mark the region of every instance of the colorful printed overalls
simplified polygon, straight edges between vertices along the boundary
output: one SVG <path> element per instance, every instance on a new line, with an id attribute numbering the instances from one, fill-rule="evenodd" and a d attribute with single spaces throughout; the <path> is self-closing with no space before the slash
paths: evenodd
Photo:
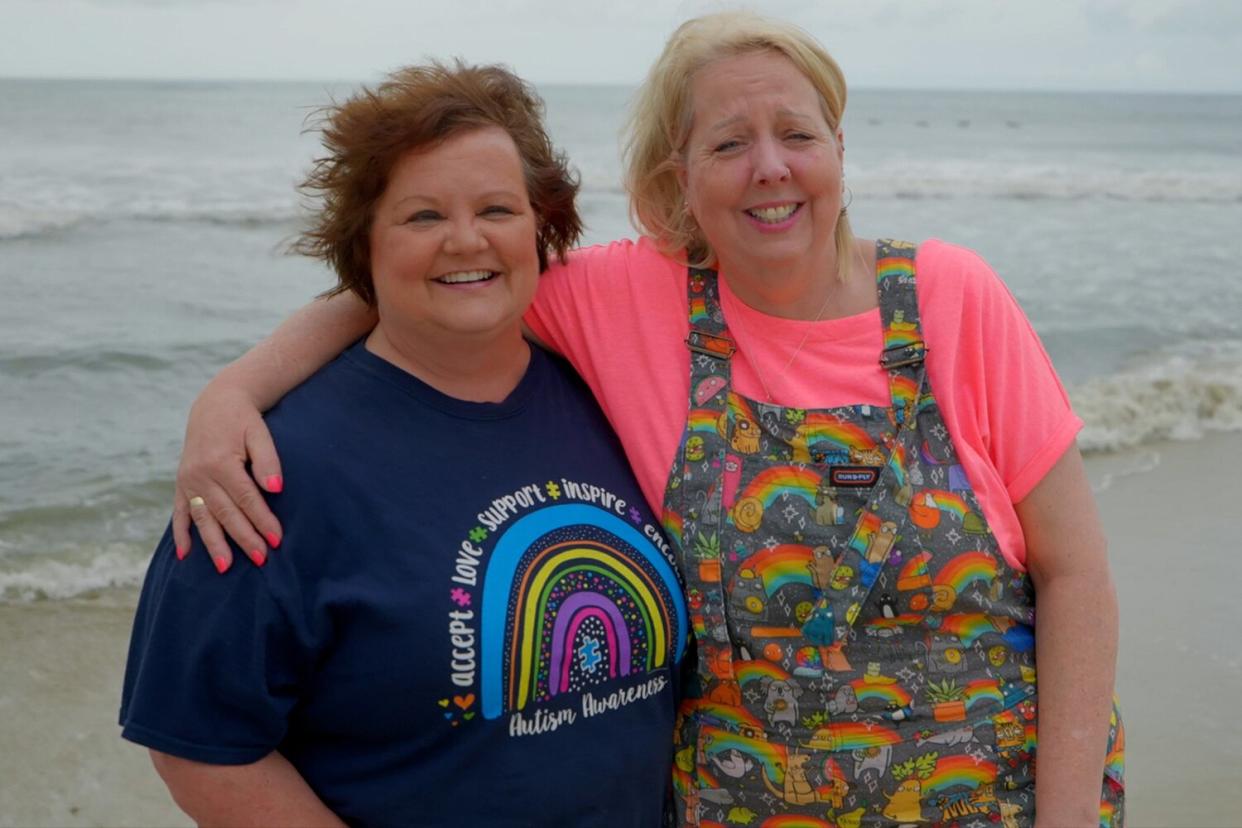
<path id="1" fill-rule="evenodd" d="M 1033 589 L 1027 576 L 1006 564 L 967 480 L 926 379 L 915 286 L 913 245 L 883 240 L 877 247 L 877 275 L 885 348 L 880 361 L 890 374 L 891 407 L 856 406 L 822 410 L 784 408 L 740 397 L 731 388 L 730 363 L 734 348 L 719 303 L 715 272 L 690 270 L 691 396 L 688 422 L 666 492 L 665 526 L 681 553 L 697 646 L 697 682 L 692 681 L 676 730 L 675 784 L 679 820 L 689 826 L 857 826 L 914 823 L 1016 827 L 1033 820 L 1036 716 Z M 1121 825 L 1123 730 L 1114 710 L 1100 812 L 1102 825 Z"/>

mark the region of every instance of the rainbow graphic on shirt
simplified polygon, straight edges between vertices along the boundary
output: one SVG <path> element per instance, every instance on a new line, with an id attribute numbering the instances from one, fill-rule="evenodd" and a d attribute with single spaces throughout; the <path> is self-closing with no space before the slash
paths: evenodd
<path id="1" fill-rule="evenodd" d="M 779 815 L 768 818 L 760 824 L 760 828 L 836 828 L 836 823 L 830 822 L 809 816 L 797 815 Z"/>
<path id="2" fill-rule="evenodd" d="M 883 339 L 885 350 L 903 347 L 922 340 L 919 336 L 917 330 L 906 330 L 902 328 L 889 328 L 884 330 Z"/>
<path id="3" fill-rule="evenodd" d="M 562 503 L 521 516 L 496 539 L 482 583 L 479 660 L 481 712 L 487 720 L 569 692 L 628 675 L 654 671 L 680 660 L 685 642 L 686 610 L 679 582 L 670 563 L 634 525 L 596 506 Z"/>
<path id="4" fill-rule="evenodd" d="M 739 684 L 744 686 L 754 681 L 760 681 L 765 677 L 777 681 L 784 681 L 790 678 L 789 674 L 776 664 L 766 660 L 757 659 L 755 660 L 740 661 L 734 663 L 734 675 Z"/>
<path id="5" fill-rule="evenodd" d="M 882 282 L 887 279 L 903 276 L 914 276 L 914 259 L 902 256 L 890 256 L 877 259 L 876 269 L 877 281 Z"/>
<path id="6" fill-rule="evenodd" d="M 783 781 L 786 753 L 784 747 L 758 738 L 705 725 L 700 730 L 700 743 L 704 752 L 709 756 L 720 754 L 732 750 L 736 750 L 752 758 L 762 766 L 764 772 L 772 782 L 779 784 Z"/>
<path id="7" fill-rule="evenodd" d="M 702 613 L 695 612 L 691 616 L 691 625 L 693 633 L 697 638 L 701 639 L 707 635 L 706 620 Z"/>
<path id="8" fill-rule="evenodd" d="M 901 740 L 897 733 L 882 726 L 867 722 L 840 722 L 830 724 L 815 731 L 806 746 L 812 749 L 839 751 L 860 750 L 897 745 Z"/>
<path id="9" fill-rule="evenodd" d="M 735 732 L 763 732 L 763 723 L 743 707 L 723 704 L 700 698 L 685 701 L 681 706 L 681 713 L 686 716 L 694 716 L 711 721 Z"/>
<path id="10" fill-rule="evenodd" d="M 942 619 L 940 630 L 958 637 L 964 645 L 970 646 L 983 635 L 991 633 L 1002 633 L 1014 624 L 1008 619 L 996 618 L 980 613 L 948 614 Z"/>
<path id="11" fill-rule="evenodd" d="M 919 589 L 930 585 L 931 581 L 926 564 L 932 559 L 932 555 L 926 551 L 922 551 L 912 556 L 903 564 L 898 576 L 897 587 L 899 591 L 909 591 Z"/>
<path id="12" fill-rule="evenodd" d="M 860 704 L 867 701 L 880 701 L 885 708 L 892 709 L 900 708 L 910 704 L 912 700 L 910 694 L 895 682 L 887 683 L 877 683 L 864 677 L 850 682 L 850 686 L 854 689 L 856 697 Z"/>
<path id="13" fill-rule="evenodd" d="M 731 390 L 727 397 L 727 404 L 730 415 L 734 418 L 739 418 L 757 421 L 757 420 L 747 400 L 735 392 Z"/>
<path id="14" fill-rule="evenodd" d="M 903 416 L 905 412 L 911 410 L 918 393 L 918 387 L 914 379 L 903 374 L 892 378 L 890 382 L 890 393 L 893 403 L 893 407 Z"/>
<path id="15" fill-rule="evenodd" d="M 996 578 L 998 570 L 995 558 L 986 552 L 976 550 L 963 553 L 954 557 L 938 572 L 934 581 L 935 585 L 944 585 L 952 587 L 956 593 L 960 594 L 972 583 L 990 584 Z"/>
<path id="16" fill-rule="evenodd" d="M 894 476 L 898 487 L 906 486 L 906 461 L 907 457 L 904 445 L 897 443 L 892 446 L 888 461 L 888 466 Z"/>
<path id="17" fill-rule="evenodd" d="M 1038 741 L 1037 732 L 1037 725 L 1033 722 L 1028 722 L 1024 724 L 1024 741 L 1022 747 L 1022 751 L 1028 753 L 1032 753 L 1036 750 Z"/>
<path id="18" fill-rule="evenodd" d="M 1116 779 L 1120 779 L 1124 777 L 1125 754 L 1125 739 L 1124 726 L 1120 724 L 1115 707 L 1112 716 L 1112 723 L 1116 730 L 1116 734 L 1112 748 L 1106 757 L 1105 767 L 1109 774 Z"/>
<path id="19" fill-rule="evenodd" d="M 849 543 L 850 547 L 860 553 L 865 553 L 874 535 L 880 530 L 882 522 L 879 516 L 872 512 L 865 512 L 861 517 L 855 532 Z"/>
<path id="20" fill-rule="evenodd" d="M 793 461 L 797 463 L 811 463 L 811 448 L 822 450 L 823 444 L 828 444 L 830 450 L 840 452 L 843 456 L 848 457 L 851 449 L 858 451 L 871 451 L 877 449 L 877 444 L 865 429 L 852 423 L 845 422 L 832 415 L 819 412 L 810 412 L 797 428 L 790 444 L 793 449 Z"/>
<path id="21" fill-rule="evenodd" d="M 684 526 L 684 517 L 679 513 L 670 509 L 666 508 L 663 513 L 661 523 L 663 528 L 676 547 L 682 548 Z"/>
<path id="22" fill-rule="evenodd" d="M 763 549 L 747 558 L 739 564 L 738 575 L 744 577 L 748 575 L 760 578 L 767 596 L 773 596 L 780 589 L 791 584 L 811 586 L 811 566 L 813 559 L 811 547 L 795 544 L 783 544 L 767 549 Z"/>
<path id="23" fill-rule="evenodd" d="M 718 423 L 720 416 L 719 412 L 709 409 L 692 409 L 689 413 L 687 423 L 687 428 L 689 432 L 707 432 L 716 433 Z"/>
<path id="24" fill-rule="evenodd" d="M 817 488 L 821 479 L 820 475 L 807 468 L 791 466 L 776 466 L 765 469 L 755 476 L 740 493 L 738 500 L 748 497 L 759 499 L 765 508 L 769 506 L 780 496 L 787 495 L 801 498 L 813 505 Z"/>
<path id="25" fill-rule="evenodd" d="M 719 781 L 716 775 L 709 770 L 705 765 L 697 768 L 695 773 L 697 786 L 701 789 L 712 789 L 720 787 Z"/>
<path id="26" fill-rule="evenodd" d="M 962 498 L 953 492 L 935 489 L 925 489 L 918 492 L 918 502 L 925 503 L 928 496 L 942 512 L 949 513 L 961 520 L 970 509 Z"/>
<path id="27" fill-rule="evenodd" d="M 690 298 L 689 309 L 689 319 L 691 324 L 696 324 L 708 319 L 707 304 L 705 298 L 699 296 Z"/>
<path id="28" fill-rule="evenodd" d="M 999 706 L 1004 706 L 1004 695 L 999 687 L 999 683 L 993 679 L 980 679 L 968 683 L 964 691 L 964 700 L 967 710 L 972 710 L 976 705 L 992 702 Z"/>
<path id="29" fill-rule="evenodd" d="M 937 466 L 949 465 L 951 461 L 939 459 L 932 451 L 929 441 L 924 439 L 919 448 L 920 458 L 926 465 Z"/>
<path id="30" fill-rule="evenodd" d="M 938 759 L 934 771 L 922 784 L 923 797 L 960 786 L 972 789 L 994 782 L 997 774 L 997 766 L 989 760 L 976 758 L 969 755 L 958 755 Z"/>

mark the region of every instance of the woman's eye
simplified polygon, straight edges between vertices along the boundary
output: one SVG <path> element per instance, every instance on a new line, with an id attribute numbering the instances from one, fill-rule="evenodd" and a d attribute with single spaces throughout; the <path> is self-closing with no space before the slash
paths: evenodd
<path id="1" fill-rule="evenodd" d="M 485 208 L 482 212 L 483 215 L 494 216 L 512 215 L 514 211 L 509 208 L 501 205 L 493 205 Z"/>
<path id="2" fill-rule="evenodd" d="M 801 132 L 792 132 L 787 135 L 787 139 L 794 141 L 806 141 L 813 140 L 813 136 L 807 133 Z"/>
<path id="3" fill-rule="evenodd" d="M 441 218 L 440 214 L 432 210 L 420 210 L 409 217 L 406 222 L 414 223 L 431 222 Z"/>
<path id="4" fill-rule="evenodd" d="M 741 142 L 735 139 L 728 139 L 717 144 L 714 149 L 714 152 L 728 152 L 741 146 Z"/>

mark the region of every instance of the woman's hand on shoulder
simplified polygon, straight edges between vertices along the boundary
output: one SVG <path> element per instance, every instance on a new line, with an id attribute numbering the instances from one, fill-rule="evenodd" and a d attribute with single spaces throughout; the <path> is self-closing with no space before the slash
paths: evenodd
<path id="1" fill-rule="evenodd" d="M 258 485 L 273 495 L 284 488 L 280 465 L 273 441 L 257 405 L 244 391 L 212 382 L 201 392 L 191 409 L 175 489 L 172 527 L 178 558 L 184 558 L 191 548 L 190 523 L 194 524 L 217 570 L 222 573 L 232 565 L 233 556 L 225 533 L 258 565 L 265 564 L 268 550 L 280 545 L 281 526 L 267 505 Z"/>

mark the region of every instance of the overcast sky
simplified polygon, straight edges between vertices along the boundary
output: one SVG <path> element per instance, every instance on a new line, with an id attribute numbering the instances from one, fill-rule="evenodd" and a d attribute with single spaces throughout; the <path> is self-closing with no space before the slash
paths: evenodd
<path id="1" fill-rule="evenodd" d="M 866 87 L 992 88 L 1217 92 L 1242 92 L 1242 0 L 756 0 L 747 4 L 714 0 L 168 0 L 0 0 L 0 76 L 110 78 L 371 80 L 389 69 L 431 56 L 505 62 L 536 83 L 637 83 L 671 30 L 686 17 L 721 8 L 745 7 L 794 21 L 816 35 L 840 61 L 852 85 Z"/>

